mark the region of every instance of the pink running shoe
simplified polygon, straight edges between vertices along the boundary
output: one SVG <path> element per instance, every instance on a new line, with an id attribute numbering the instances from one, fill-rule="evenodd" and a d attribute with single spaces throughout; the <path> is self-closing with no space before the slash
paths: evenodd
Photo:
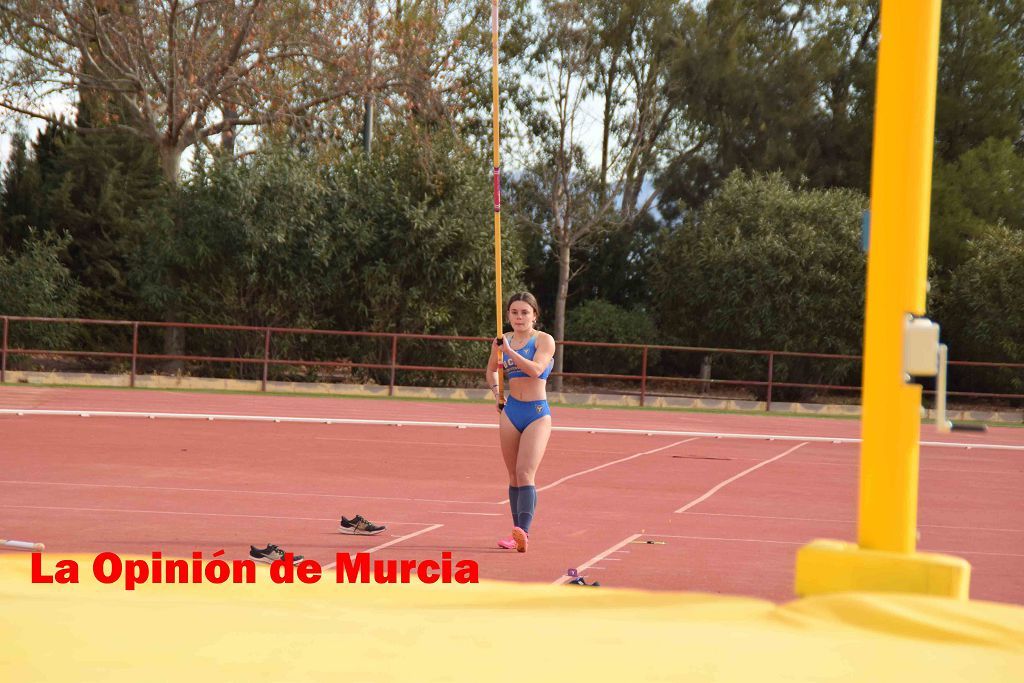
<path id="1" fill-rule="evenodd" d="M 528 541 L 528 533 L 519 527 L 515 527 L 512 532 L 512 537 L 516 544 L 516 550 L 521 553 L 525 553 L 527 551 Z"/>
<path id="2" fill-rule="evenodd" d="M 517 543 L 515 539 L 511 536 L 498 540 L 497 544 L 499 548 L 506 549 L 517 549 Z"/>

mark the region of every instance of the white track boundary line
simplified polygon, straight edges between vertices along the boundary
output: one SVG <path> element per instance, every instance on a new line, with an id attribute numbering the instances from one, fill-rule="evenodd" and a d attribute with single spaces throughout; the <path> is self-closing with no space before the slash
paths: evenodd
<path id="1" fill-rule="evenodd" d="M 763 461 L 752 467 L 720 483 L 708 491 L 698 498 L 691 501 L 673 512 L 677 513 L 682 513 L 711 497 L 720 490 L 729 484 L 758 469 L 784 457 L 807 444 L 801 443 L 793 447 L 778 455 Z"/>
<path id="2" fill-rule="evenodd" d="M 646 536 L 661 538 L 670 538 L 694 540 L 724 541 L 762 543 L 793 545 L 804 545 L 807 541 L 784 541 L 764 539 L 739 538 L 731 537 L 710 537 L 700 536 L 663 534 L 647 533 Z"/>
<path id="3" fill-rule="evenodd" d="M 0 509 L 56 510 L 61 511 L 92 512 L 171 515 L 186 516 L 221 517 L 226 517 L 296 521 L 337 522 L 337 518 L 316 518 L 292 517 L 273 515 L 258 515 L 231 513 L 153 510 L 141 509 L 128 509 L 106 508 L 47 506 L 15 505 L 0 504 Z M 421 524 L 416 522 L 389 522 L 387 523 L 404 525 Z"/>
<path id="4" fill-rule="evenodd" d="M 575 568 L 578 572 L 589 568 L 625 546 L 644 535 L 642 534 L 633 534 L 584 563 Z M 552 582 L 552 585 L 560 585 L 568 582 L 572 577 L 565 575 Z"/>
<path id="5" fill-rule="evenodd" d="M 647 533 L 643 535 L 660 538 L 671 538 L 693 540 L 726 541 L 735 542 L 765 543 L 791 545 L 805 545 L 807 541 L 786 541 L 763 539 L 735 538 L 731 537 L 712 537 Z M 975 555 L 1009 557 L 1024 557 L 1022 554 L 986 552 L 956 549 L 928 549 L 924 552 L 952 555 Z"/>
<path id="6" fill-rule="evenodd" d="M 402 536 L 393 540 L 365 550 L 357 551 L 361 553 L 371 554 L 375 552 L 402 542 L 409 539 L 435 530 L 444 526 L 443 524 L 435 524 L 412 533 Z M 333 562 L 323 566 L 324 570 L 332 569 L 336 567 L 337 562 Z"/>
<path id="7" fill-rule="evenodd" d="M 260 519 L 269 519 L 291 521 L 337 522 L 337 518 L 314 518 L 228 513 L 176 511 L 132 509 L 99 508 L 79 507 L 41 506 L 17 505 L 8 505 L 0 504 L 0 509 L 19 509 L 94 512 L 145 514 L 158 514 L 187 516 L 230 517 Z M 423 522 L 399 522 L 391 520 L 379 520 L 388 524 L 404 526 L 423 526 Z"/>
<path id="8" fill-rule="evenodd" d="M 488 501 L 474 501 L 439 499 L 425 499 L 402 497 L 369 496 L 304 492 L 262 491 L 204 488 L 168 487 L 116 484 L 110 484 L 15 480 L 0 480 L 0 485 L 23 485 L 46 486 L 82 487 L 91 488 L 114 488 L 134 490 L 145 490 L 183 492 L 240 494 L 267 496 L 292 496 L 349 499 L 386 500 L 451 504 L 486 505 L 495 504 Z"/>
<path id="9" fill-rule="evenodd" d="M 213 421 L 247 421 L 289 423 L 345 424 L 395 426 L 413 426 L 484 429 L 497 429 L 497 424 L 485 423 L 339 418 L 258 416 L 246 415 L 142 412 L 70 410 L 0 409 L 0 415 L 37 416 L 123 417 L 159 419 L 191 419 Z M 657 436 L 698 437 L 736 439 L 816 442 L 839 444 L 862 443 L 860 438 L 817 436 L 703 432 L 670 430 L 553 426 L 552 431 Z M 921 446 L 985 450 L 1024 451 L 1024 445 L 920 441 Z"/>

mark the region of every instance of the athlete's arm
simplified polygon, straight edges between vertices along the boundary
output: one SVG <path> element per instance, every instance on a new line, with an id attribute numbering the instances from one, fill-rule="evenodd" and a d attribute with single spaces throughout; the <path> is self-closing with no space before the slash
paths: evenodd
<path id="1" fill-rule="evenodd" d="M 501 366 L 501 348 L 492 342 L 490 356 L 485 371 L 485 376 L 489 387 L 496 400 L 500 402 L 502 398 L 499 394 L 499 374 Z"/>

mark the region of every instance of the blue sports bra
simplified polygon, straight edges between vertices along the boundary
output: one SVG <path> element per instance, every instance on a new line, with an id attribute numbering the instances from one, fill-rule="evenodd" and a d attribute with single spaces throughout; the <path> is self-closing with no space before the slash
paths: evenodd
<path id="1" fill-rule="evenodd" d="M 503 365 L 507 378 L 530 377 L 526 373 L 519 369 L 515 363 L 508 355 L 503 352 L 502 357 Z M 528 340 L 523 348 L 517 350 L 517 353 L 526 359 L 533 360 L 536 353 L 536 334 Z M 551 359 L 543 373 L 536 379 L 546 380 L 552 371 L 553 365 L 553 359 Z M 506 339 L 510 344 L 510 339 Z"/>

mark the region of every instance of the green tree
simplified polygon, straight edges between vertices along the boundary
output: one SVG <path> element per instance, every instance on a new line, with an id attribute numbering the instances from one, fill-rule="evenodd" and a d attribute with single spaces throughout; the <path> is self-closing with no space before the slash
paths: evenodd
<path id="1" fill-rule="evenodd" d="M 1024 363 L 1024 308 L 1021 304 L 1021 294 L 1024 290 L 1024 232 L 998 224 L 968 244 L 968 257 L 953 274 L 949 284 L 936 302 L 937 318 L 943 326 L 943 337 L 949 345 L 951 358 L 961 360 Z M 950 372 L 952 388 L 963 390 L 1024 392 L 1024 375 L 1021 371 L 999 370 L 975 367 L 954 368 Z"/>
<path id="2" fill-rule="evenodd" d="M 69 236 L 43 236 L 30 229 L 19 250 L 0 252 L 0 314 L 18 316 L 49 317 L 75 317 L 78 313 L 77 302 L 81 289 L 71 273 L 61 260 L 61 255 L 70 242 Z M 66 348 L 76 332 L 71 326 L 65 325 L 19 323 L 11 326 L 10 344 L 17 347 L 38 348 Z"/>
<path id="3" fill-rule="evenodd" d="M 161 175 L 157 154 L 148 144 L 134 136 L 113 130 L 106 134 L 85 136 L 71 131 L 55 156 L 52 170 L 44 182 L 46 204 L 46 231 L 68 231 L 72 239 L 67 250 L 66 263 L 83 287 L 80 309 L 85 317 L 102 318 L 136 318 L 140 312 L 139 296 L 130 283 L 132 266 L 157 225 L 170 221 L 167 188 Z"/>
<path id="4" fill-rule="evenodd" d="M 166 192 L 155 151 L 135 137 L 110 128 L 106 134 L 85 136 L 71 129 L 51 124 L 37 135 L 30 152 L 16 152 L 8 164 L 3 201 L 6 240 L 15 244 L 29 227 L 44 235 L 68 235 L 70 241 L 62 251 L 62 259 L 82 287 L 78 310 L 82 316 L 97 318 L 132 318 L 139 314 L 138 298 L 128 283 L 132 261 L 145 244 L 145 237 L 156 221 L 167 220 Z M 89 109 L 83 106 L 78 119 L 85 120 Z"/>
<path id="5" fill-rule="evenodd" d="M 968 246 L 970 241 L 978 238 L 1001 223 L 1013 229 L 1024 231 L 1024 156 L 1017 153 L 1009 140 L 988 139 L 979 146 L 964 153 L 956 161 L 949 163 L 937 162 L 934 171 L 930 234 L 930 250 L 944 276 L 956 269 L 968 256 Z"/>
<path id="6" fill-rule="evenodd" d="M 656 239 L 661 226 L 658 220 L 649 213 L 644 213 L 603 233 L 600 237 L 578 249 L 578 262 L 583 264 L 575 278 L 569 298 L 569 309 L 574 308 L 592 299 L 603 299 L 610 303 L 627 308 L 646 308 L 651 300 L 649 279 L 652 261 L 655 257 Z"/>
<path id="7" fill-rule="evenodd" d="M 1024 46 L 1024 0 L 948 0 L 943 3 L 936 112 L 936 157 L 951 163 L 972 148 L 980 146 L 987 138 L 1008 138 L 1019 146 L 1024 144 L 1024 66 L 1021 62 Z"/>
<path id="8" fill-rule="evenodd" d="M 738 0 L 711 0 L 702 7 L 693 5 L 683 8 L 680 33 L 672 56 L 670 97 L 683 120 L 679 149 L 659 184 L 668 204 L 679 201 L 688 206 L 698 206 L 733 169 L 764 171 L 781 170 L 792 182 L 807 174 L 818 100 L 818 83 L 812 59 L 815 47 L 805 42 L 812 3 L 763 0 L 751 3 Z"/>
<path id="9" fill-rule="evenodd" d="M 600 99 L 602 110 L 600 184 L 602 202 L 610 191 L 621 193 L 619 210 L 627 220 L 645 211 L 656 198 L 649 192 L 642 206 L 640 200 L 650 175 L 658 169 L 668 143 L 666 138 L 672 123 L 672 110 L 667 93 L 669 89 L 669 61 L 673 37 L 679 30 L 677 18 L 682 8 L 678 0 L 637 1 L 601 0 L 592 4 L 588 14 L 588 52 L 592 53 L 588 92 Z"/>
<path id="10" fill-rule="evenodd" d="M 869 189 L 879 17 L 879 4 L 872 0 L 754 0 L 712 0 L 684 8 L 671 55 L 670 98 L 678 119 L 674 133 L 677 143 L 658 179 L 663 214 L 673 219 L 686 208 L 698 208 L 732 170 L 780 172 L 793 183 L 805 177 L 810 187 L 851 187 L 865 192 Z M 1019 59 L 1024 50 L 1024 0 L 952 0 L 943 3 L 936 111 L 936 160 L 951 163 L 989 138 L 1007 138 L 1020 149 L 1024 142 L 1024 70 Z"/>
<path id="11" fill-rule="evenodd" d="M 830 0 L 816 3 L 809 15 L 807 58 L 816 78 L 819 102 L 813 122 L 806 174 L 811 187 L 849 187 L 867 193 L 869 189 L 880 10 L 879 3 L 874 0 Z"/>
<path id="12" fill-rule="evenodd" d="M 541 254 L 558 265 L 553 300 L 553 335 L 556 341 L 565 340 L 565 318 L 570 285 L 579 268 L 573 252 L 598 238 L 616 223 L 614 204 L 615 190 L 609 191 L 598 170 L 592 168 L 581 142 L 578 130 L 582 120 L 581 108 L 591 86 L 597 48 L 591 38 L 586 5 L 578 0 L 543 2 L 537 27 L 536 43 L 531 56 L 539 83 L 531 119 L 533 130 L 532 144 L 526 155 L 525 168 L 515 181 L 517 187 L 510 193 L 512 214 L 521 220 L 524 228 L 541 246 Z M 563 366 L 563 347 L 559 346 L 554 357 L 554 373 L 560 373 Z M 552 386 L 559 391 L 561 379 L 556 376 Z"/>
<path id="13" fill-rule="evenodd" d="M 37 216 L 40 205 L 40 178 L 39 167 L 30 156 L 26 138 L 23 132 L 19 130 L 12 136 L 10 154 L 4 169 L 2 187 L 0 191 L 0 253 L 8 249 L 18 249 L 28 236 L 32 226 L 38 224 Z"/>

